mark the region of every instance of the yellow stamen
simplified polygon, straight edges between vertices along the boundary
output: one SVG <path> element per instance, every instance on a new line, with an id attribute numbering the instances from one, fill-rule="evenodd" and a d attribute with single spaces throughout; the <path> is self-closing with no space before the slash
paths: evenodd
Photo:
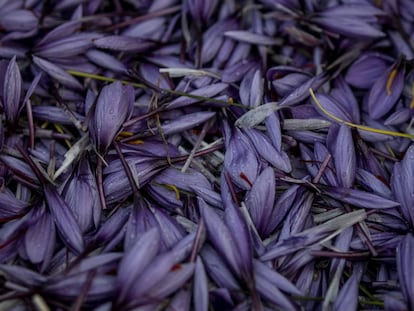
<path id="1" fill-rule="evenodd" d="M 396 156 L 394 152 L 390 146 L 389 144 L 385 144 L 385 146 L 387 150 L 390 154 L 392 157 L 396 158 Z"/>
<path id="2" fill-rule="evenodd" d="M 228 103 L 231 104 L 235 103 L 234 102 L 233 98 L 231 97 L 228 98 Z"/>
<path id="3" fill-rule="evenodd" d="M 405 138 L 414 139 L 414 135 L 406 133 L 402 133 L 398 132 L 379 129 L 353 123 L 345 121 L 334 115 L 325 109 L 320 103 L 316 97 L 311 87 L 309 90 L 311 97 L 317 106 L 325 115 L 338 122 L 339 123 L 347 125 L 347 126 L 370 132 L 387 135 L 397 137 L 401 137 Z"/>
<path id="4" fill-rule="evenodd" d="M 119 133 L 118 136 L 119 138 L 123 138 L 130 137 L 134 135 L 134 133 L 126 131 L 123 131 Z"/>
<path id="5" fill-rule="evenodd" d="M 62 134 L 66 134 L 65 133 L 63 129 L 60 125 L 53 123 L 55 124 L 53 124 L 57 131 Z M 72 146 L 72 145 L 69 140 L 65 139 L 66 146 L 67 145 L 70 149 Z"/>
<path id="6" fill-rule="evenodd" d="M 126 142 L 129 144 L 137 145 L 139 144 L 143 144 L 144 142 L 143 140 L 135 139 L 137 140 L 133 140 Z"/>
<path id="7" fill-rule="evenodd" d="M 180 195 L 179 191 L 177 187 L 171 184 L 166 184 L 165 186 L 169 189 L 174 191 L 175 193 L 176 199 L 179 200 L 180 200 Z"/>
<path id="8" fill-rule="evenodd" d="M 414 84 L 413 82 L 411 89 L 411 96 L 410 109 L 414 109 Z"/>
<path id="9" fill-rule="evenodd" d="M 390 74 L 386 84 L 386 91 L 388 96 L 390 96 L 392 92 L 391 93 L 391 88 L 394 80 L 397 73 L 397 69 L 393 69 Z"/>
<path id="10" fill-rule="evenodd" d="M 42 123 L 40 127 L 43 129 L 45 129 L 49 124 L 49 122 L 48 121 L 44 121 L 46 122 Z"/>

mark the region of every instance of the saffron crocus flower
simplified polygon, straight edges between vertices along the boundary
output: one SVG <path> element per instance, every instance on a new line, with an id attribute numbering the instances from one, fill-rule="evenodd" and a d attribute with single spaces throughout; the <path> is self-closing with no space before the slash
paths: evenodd
<path id="1" fill-rule="evenodd" d="M 103 154 L 105 154 L 110 145 L 120 130 L 122 124 L 126 121 L 130 114 L 134 103 L 134 89 L 130 86 L 123 86 L 119 81 L 103 87 L 96 103 L 94 114 L 89 123 L 89 129 L 91 138 L 95 145 L 97 151 Z"/>

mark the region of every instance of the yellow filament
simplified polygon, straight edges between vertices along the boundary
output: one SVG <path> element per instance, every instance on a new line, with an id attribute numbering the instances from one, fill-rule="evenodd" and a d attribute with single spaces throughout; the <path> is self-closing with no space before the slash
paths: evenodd
<path id="1" fill-rule="evenodd" d="M 411 96 L 410 109 L 414 109 L 414 84 L 413 82 L 411 89 Z"/>
<path id="2" fill-rule="evenodd" d="M 53 124 L 57 131 L 62 134 L 66 134 L 65 133 L 63 129 L 60 125 L 56 124 Z M 66 146 L 67 145 L 70 149 L 72 146 L 72 145 L 69 140 L 65 139 Z"/>
<path id="3" fill-rule="evenodd" d="M 146 88 L 146 86 L 142 84 L 116 79 L 103 76 L 89 73 L 79 71 L 71 70 L 67 70 L 68 73 L 74 76 L 75 76 L 97 80 L 108 82 L 122 81 L 120 82 L 124 84 L 129 84 L 135 87 L 140 88 Z"/>
<path id="4" fill-rule="evenodd" d="M 391 88 L 394 80 L 397 73 L 397 70 L 395 69 L 393 69 L 390 74 L 386 84 L 386 91 L 388 96 L 390 96 L 392 92 L 391 93 Z"/>
<path id="5" fill-rule="evenodd" d="M 176 199 L 179 200 L 180 200 L 180 195 L 179 191 L 177 187 L 171 184 L 166 184 L 165 186 L 169 189 L 174 191 L 175 193 Z"/>
<path id="6" fill-rule="evenodd" d="M 126 131 L 123 131 L 119 133 L 118 136 L 119 138 L 123 138 L 130 137 L 134 135 L 134 133 Z"/>
<path id="7" fill-rule="evenodd" d="M 133 140 L 126 142 L 129 144 L 137 145 L 139 144 L 143 144 L 144 142 L 143 140 L 135 139 L 137 140 Z"/>
<path id="8" fill-rule="evenodd" d="M 124 84 L 128 84 L 134 87 L 144 89 L 148 88 L 144 84 L 136 83 L 128 81 L 116 79 L 103 76 L 84 72 L 73 70 L 67 70 L 67 72 L 73 76 L 108 82 L 112 82 L 119 81 Z M 174 90 L 166 89 L 162 89 L 162 92 L 192 98 L 199 100 L 203 100 L 211 102 L 223 104 L 223 103 L 227 103 L 233 106 L 237 106 L 245 108 L 250 108 L 238 103 L 231 101 L 225 101 L 218 99 L 201 96 L 196 95 L 183 92 Z"/>
<path id="9" fill-rule="evenodd" d="M 316 97 L 311 87 L 309 90 L 311 97 L 319 109 L 327 116 L 339 123 L 347 125 L 347 126 L 370 132 L 387 135 L 397 137 L 401 137 L 405 138 L 414 139 L 414 135 L 406 133 L 402 133 L 398 132 L 385 130 L 374 128 L 367 126 L 356 124 L 343 120 L 326 110 L 320 103 Z"/>

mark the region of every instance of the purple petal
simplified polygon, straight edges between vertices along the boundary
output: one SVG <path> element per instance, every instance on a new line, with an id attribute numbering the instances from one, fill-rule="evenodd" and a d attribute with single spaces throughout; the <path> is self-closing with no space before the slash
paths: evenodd
<path id="1" fill-rule="evenodd" d="M 385 56 L 380 54 L 367 53 L 361 55 L 349 68 L 347 73 L 345 77 L 346 82 L 353 86 L 357 88 L 368 89 L 373 85 L 379 76 L 383 74 L 387 67 L 387 60 Z"/>
<path id="2" fill-rule="evenodd" d="M 396 69 L 395 66 L 392 66 L 379 77 L 374 84 L 371 89 L 369 94 L 368 103 L 368 108 L 370 116 L 374 119 L 380 118 L 389 112 L 393 108 L 400 96 L 403 90 L 404 86 L 404 70 Z M 395 77 L 392 77 L 394 70 L 397 70 Z"/>
<path id="3" fill-rule="evenodd" d="M 160 240 L 160 235 L 157 228 L 152 228 L 141 236 L 132 247 L 124 256 L 120 264 L 118 272 L 117 282 L 120 293 L 117 299 L 122 302 L 133 283 L 151 262 L 154 258 L 159 248 Z"/>
<path id="4" fill-rule="evenodd" d="M 26 252 L 30 261 L 35 264 L 43 262 L 43 266 L 46 266 L 52 255 L 55 247 L 56 235 L 55 231 L 55 226 L 51 217 L 46 213 L 44 211 L 36 222 L 36 223 L 29 227 L 25 235 L 25 239 L 24 240 Z"/>
<path id="5" fill-rule="evenodd" d="M 353 185 L 355 177 L 356 169 L 356 157 L 354 143 L 352 137 L 351 129 L 345 125 L 341 125 L 337 138 L 338 142 L 335 147 L 334 159 L 336 171 L 336 173 L 339 183 L 342 187 L 349 188 Z"/>
<path id="6" fill-rule="evenodd" d="M 94 50 L 90 49 L 86 54 L 89 60 L 97 65 L 110 70 L 117 72 L 125 72 L 128 70 L 127 69 L 124 64 L 115 57 L 107 53 L 98 50 Z"/>
<path id="7" fill-rule="evenodd" d="M 75 172 L 70 181 L 65 186 L 63 193 L 64 198 L 68 205 L 71 209 L 78 224 L 83 233 L 92 227 L 97 227 L 99 223 L 100 219 L 101 206 L 100 205 L 96 181 L 89 164 L 88 159 L 81 159 Z"/>
<path id="8" fill-rule="evenodd" d="M 73 77 L 60 67 L 50 62 L 38 57 L 33 55 L 33 62 L 49 75 L 53 78 L 55 79 L 63 85 L 76 90 L 83 90 L 83 86 Z"/>
<path id="9" fill-rule="evenodd" d="M 38 24 L 38 19 L 34 13 L 28 10 L 22 10 L 14 10 L 5 14 L 3 13 L 2 20 L 1 18 L 0 24 L 5 30 L 10 31 L 19 31 L 23 32 L 32 30 L 37 28 Z"/>
<path id="10" fill-rule="evenodd" d="M 224 35 L 235 40 L 251 44 L 260 45 L 279 45 L 282 43 L 280 39 L 267 36 L 264 35 L 251 32 L 242 30 L 234 30 L 232 31 L 225 31 Z"/>
<path id="11" fill-rule="evenodd" d="M 363 208 L 381 209 L 395 207 L 400 205 L 399 203 L 382 197 L 377 195 L 359 190 L 346 188 L 335 187 L 331 187 L 323 186 L 323 193 L 333 198 L 348 204 Z"/>
<path id="12" fill-rule="evenodd" d="M 202 199 L 198 198 L 198 202 L 201 214 L 205 222 L 208 237 L 215 248 L 219 251 L 233 271 L 239 271 L 237 263 L 238 261 L 237 259 L 238 253 L 235 246 L 232 235 L 227 227 L 214 210 L 205 203 Z"/>
<path id="13" fill-rule="evenodd" d="M 84 246 L 83 238 L 79 227 L 73 215 L 71 210 L 58 192 L 52 186 L 46 185 L 44 189 L 45 196 L 48 204 L 49 209 L 53 217 L 59 233 L 65 245 L 71 250 L 76 253 L 82 253 Z"/>
<path id="14" fill-rule="evenodd" d="M 414 280 L 412 277 L 413 262 L 414 252 L 414 238 L 412 234 L 407 234 L 403 239 L 397 248 L 397 252 L 396 256 L 398 276 L 402 292 L 405 299 L 410 309 L 414 309 Z"/>
<path id="15" fill-rule="evenodd" d="M 193 302 L 195 311 L 208 311 L 209 303 L 209 295 L 208 282 L 207 275 L 202 261 L 199 256 L 196 261 L 194 278 L 193 287 L 194 297 Z"/>
<path id="16" fill-rule="evenodd" d="M 274 170 L 272 168 L 268 167 L 258 176 L 251 189 L 246 196 L 246 205 L 254 223 L 259 233 L 263 234 L 268 225 L 273 208 L 275 197 L 275 191 L 276 187 Z"/>
<path id="17" fill-rule="evenodd" d="M 99 48 L 112 50 L 116 51 L 131 52 L 143 52 L 151 48 L 154 45 L 148 41 L 132 37 L 123 36 L 115 35 L 111 35 L 101 38 L 99 38 L 93 41 L 94 45 Z"/>
<path id="18" fill-rule="evenodd" d="M 93 140 L 98 151 L 104 154 L 125 121 L 131 112 L 134 101 L 134 89 L 130 86 L 124 86 L 118 81 L 103 88 L 97 100 L 94 117 L 92 119 L 89 125 L 90 133 L 92 140 Z"/>
<path id="19" fill-rule="evenodd" d="M 16 123 L 21 109 L 22 107 L 20 101 L 21 93 L 21 89 L 22 79 L 19 68 L 16 62 L 16 57 L 13 57 L 10 61 L 5 75 L 3 89 L 3 107 L 8 121 L 13 124 Z"/>
<path id="20" fill-rule="evenodd" d="M 227 83 L 217 83 L 215 84 L 211 84 L 196 90 L 189 93 L 191 95 L 205 97 L 213 97 L 217 95 L 229 87 Z M 187 97 L 182 96 L 174 100 L 165 106 L 171 109 L 187 106 L 196 103 L 200 101 L 200 99 Z"/>
<path id="21" fill-rule="evenodd" d="M 236 259 L 238 263 L 239 270 L 238 271 L 242 278 L 248 283 L 252 281 L 252 265 L 253 251 L 251 237 L 249 228 L 246 220 L 239 208 L 232 204 L 225 206 L 224 220 L 227 226 L 233 239 L 238 255 Z"/>
<path id="22" fill-rule="evenodd" d="M 69 58 L 85 52 L 94 45 L 92 41 L 102 35 L 95 33 L 78 33 L 80 34 L 75 34 L 68 37 L 45 44 L 44 44 L 39 48 L 34 50 L 35 54 L 43 58 Z"/>
<path id="23" fill-rule="evenodd" d="M 229 173 L 232 179 L 235 184 L 243 189 L 250 189 L 256 179 L 258 171 L 258 161 L 254 151 L 250 145 L 248 140 L 238 129 L 236 131 L 231 139 L 225 155 L 224 162 L 224 167 Z"/>

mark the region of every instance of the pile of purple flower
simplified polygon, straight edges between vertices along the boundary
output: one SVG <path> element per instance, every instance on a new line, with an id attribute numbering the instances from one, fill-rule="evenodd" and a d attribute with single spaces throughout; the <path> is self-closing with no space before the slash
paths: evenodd
<path id="1" fill-rule="evenodd" d="M 186 311 L 269 310 L 414 310 L 414 28 L 414 2 L 410 0 L 181 0 L 61 0 L 0 0 L 0 310 Z"/>

